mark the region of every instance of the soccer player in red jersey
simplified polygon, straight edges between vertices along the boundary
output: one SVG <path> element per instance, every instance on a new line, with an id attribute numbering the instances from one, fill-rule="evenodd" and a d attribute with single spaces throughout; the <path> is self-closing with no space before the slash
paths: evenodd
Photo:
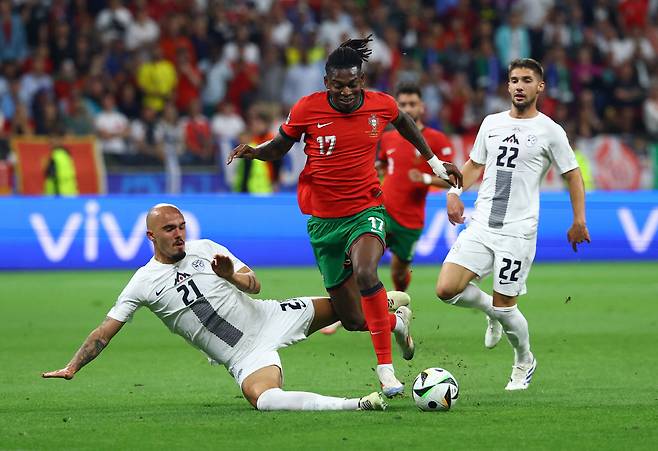
<path id="1" fill-rule="evenodd" d="M 309 214 L 308 231 L 318 266 L 336 312 L 347 330 L 369 330 L 378 362 L 376 372 L 385 395 L 391 397 L 404 392 L 404 386 L 395 376 L 391 354 L 391 331 L 393 331 L 406 359 L 413 358 L 414 346 L 408 331 L 412 312 L 406 307 L 399 307 L 394 315 L 388 313 L 388 296 L 377 274 L 377 267 L 385 246 L 383 195 L 374 165 L 377 144 L 387 123 L 392 123 L 421 153 L 436 174 L 454 186 L 461 186 L 461 173 L 454 165 L 439 160 L 432 152 L 412 119 L 398 108 L 394 98 L 383 93 L 364 90 L 365 78 L 362 66 L 372 52 L 366 47 L 371 38 L 347 40 L 329 55 L 326 65 L 325 85 L 327 90 L 301 98 L 292 108 L 287 120 L 281 127 L 278 135 L 270 141 L 256 147 L 243 144 L 235 148 L 229 156 L 227 165 L 236 157 L 269 161 L 279 159 L 303 136 L 307 161 L 298 182 L 298 201 L 302 213 Z"/>
<path id="2" fill-rule="evenodd" d="M 387 232 L 386 243 L 392 253 L 391 266 L 391 276 L 396 290 L 406 291 L 411 279 L 410 265 L 413 258 L 415 247 L 424 227 L 426 197 L 430 186 L 451 187 L 448 183 L 433 174 L 420 152 L 395 129 L 384 133 L 379 145 L 379 157 L 375 165 L 383 178 L 383 187 L 386 224 Z M 396 96 L 398 107 L 412 118 L 434 154 L 441 160 L 452 162 L 454 154 L 451 143 L 446 135 L 423 124 L 424 105 L 420 88 L 416 85 L 404 84 L 397 87 Z"/>

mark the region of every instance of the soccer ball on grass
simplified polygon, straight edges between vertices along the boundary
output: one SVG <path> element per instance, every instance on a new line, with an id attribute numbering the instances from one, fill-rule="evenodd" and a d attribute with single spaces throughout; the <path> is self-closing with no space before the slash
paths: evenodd
<path id="1" fill-rule="evenodd" d="M 428 368 L 420 373 L 416 378 L 413 384 L 412 394 L 414 401 L 419 409 L 423 411 L 447 411 L 454 405 L 458 398 L 459 392 L 459 388 L 456 378 L 448 371 L 441 368 Z"/>

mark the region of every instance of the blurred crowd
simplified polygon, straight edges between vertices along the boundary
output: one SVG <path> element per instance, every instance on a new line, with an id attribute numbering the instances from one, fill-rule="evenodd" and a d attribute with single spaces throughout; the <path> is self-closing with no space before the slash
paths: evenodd
<path id="1" fill-rule="evenodd" d="M 545 66 L 547 90 L 541 101 L 541 110 L 566 127 L 572 138 L 612 133 L 644 140 L 658 139 L 658 81 L 655 77 L 658 51 L 657 0 L 225 0 L 0 0 L 0 158 L 7 158 L 7 139 L 14 135 L 97 134 L 108 165 L 217 165 L 222 143 L 229 147 L 236 142 L 258 143 L 270 138 L 292 104 L 302 96 L 323 88 L 324 63 L 327 54 L 347 38 L 374 34 L 373 53 L 366 69 L 370 88 L 392 92 L 398 82 L 418 82 L 427 106 L 425 122 L 447 133 L 475 133 L 484 115 L 508 108 L 506 65 L 516 57 L 534 57 Z"/>

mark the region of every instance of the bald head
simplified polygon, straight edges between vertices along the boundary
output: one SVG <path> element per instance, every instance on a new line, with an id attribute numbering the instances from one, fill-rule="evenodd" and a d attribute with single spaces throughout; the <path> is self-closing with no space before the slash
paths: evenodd
<path id="1" fill-rule="evenodd" d="M 147 230 L 153 231 L 159 227 L 163 221 L 166 221 L 165 218 L 171 215 L 178 215 L 182 216 L 181 211 L 175 205 L 166 203 L 162 203 L 152 206 L 148 212 L 146 219 L 146 224 Z"/>
<path id="2" fill-rule="evenodd" d="M 169 204 L 157 204 L 150 209 L 146 218 L 146 223 L 147 229 L 146 234 L 149 240 L 153 243 L 154 247 L 155 258 L 162 263 L 173 263 L 182 259 L 185 255 L 185 239 L 186 235 L 185 226 L 185 220 L 182 213 L 175 205 Z"/>

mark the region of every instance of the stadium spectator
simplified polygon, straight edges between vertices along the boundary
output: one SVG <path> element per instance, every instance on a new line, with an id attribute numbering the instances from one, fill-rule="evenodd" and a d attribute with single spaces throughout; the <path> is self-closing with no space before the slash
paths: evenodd
<path id="1" fill-rule="evenodd" d="M 189 102 L 187 116 L 183 118 L 181 123 L 184 139 L 184 153 L 181 157 L 182 164 L 203 165 L 210 165 L 214 163 L 215 149 L 212 138 L 209 121 L 202 113 L 201 105 L 198 99 L 194 99 Z"/>
<path id="2" fill-rule="evenodd" d="M 56 104 L 52 98 L 41 92 L 37 97 L 37 102 L 35 102 L 34 114 L 35 130 L 35 134 L 46 136 L 53 136 L 56 134 L 61 134 L 64 128 L 63 122 Z"/>
<path id="3" fill-rule="evenodd" d="M 11 0 L 0 0 L 0 63 L 14 60 L 23 61 L 28 55 L 28 46 L 24 24 L 20 16 L 12 12 L 12 5 Z"/>
<path id="4" fill-rule="evenodd" d="M 196 65 L 191 59 L 189 51 L 183 47 L 177 50 L 176 60 L 177 84 L 175 96 L 176 107 L 182 112 L 186 112 L 190 103 L 199 98 L 203 80 L 203 77 Z"/>
<path id="5" fill-rule="evenodd" d="M 181 192 L 181 182 L 182 176 L 179 159 L 183 152 L 183 148 L 184 142 L 183 133 L 176 108 L 172 102 L 168 102 L 164 107 L 162 116 L 157 125 L 155 132 L 158 145 L 162 152 L 162 160 L 164 161 L 166 181 L 166 192 L 173 194 Z"/>
<path id="6" fill-rule="evenodd" d="M 233 78 L 233 72 L 229 63 L 222 57 L 222 53 L 219 48 L 215 48 L 211 52 L 212 57 L 207 71 L 205 75 L 205 85 L 201 95 L 204 112 L 210 112 L 214 111 L 218 104 L 223 101 L 226 95 L 228 81 Z"/>
<path id="7" fill-rule="evenodd" d="M 260 73 L 259 77 L 260 81 L 258 95 L 258 99 L 262 102 L 267 103 L 278 104 L 282 103 L 282 88 L 288 70 L 285 65 L 283 51 L 274 45 L 266 48 L 263 54 L 263 60 L 260 66 Z"/>
<path id="8" fill-rule="evenodd" d="M 119 84 L 118 90 L 117 109 L 129 119 L 135 119 L 140 116 L 141 108 L 141 102 L 138 90 L 131 82 L 127 81 Z"/>
<path id="9" fill-rule="evenodd" d="M 495 44 L 497 52 L 503 66 L 507 67 L 512 60 L 519 58 L 526 58 L 531 55 L 530 38 L 527 28 L 522 23 L 522 17 L 519 9 L 513 9 L 509 14 L 508 19 L 508 23 L 500 26 L 495 33 Z"/>
<path id="10" fill-rule="evenodd" d="M 171 62 L 164 58 L 160 46 L 155 43 L 151 48 L 148 54 L 149 59 L 141 64 L 137 70 L 137 83 L 144 95 L 143 100 L 143 105 L 153 109 L 158 112 L 162 110 L 165 104 L 172 96 L 177 83 L 177 77 L 175 67 Z"/>
<path id="11" fill-rule="evenodd" d="M 240 60 L 252 65 L 257 65 L 260 61 L 260 51 L 257 45 L 249 40 L 249 29 L 245 26 L 239 26 L 235 33 L 235 40 L 227 43 L 224 48 L 224 57 L 229 62 L 234 63 Z"/>
<path id="12" fill-rule="evenodd" d="M 163 57 L 173 63 L 175 63 L 178 52 L 182 49 L 186 49 L 191 60 L 196 62 L 196 56 L 194 52 L 194 48 L 190 39 L 187 35 L 183 33 L 183 28 L 185 24 L 185 16 L 181 14 L 175 14 L 170 16 L 166 19 L 165 32 L 160 38 L 159 43 Z"/>
<path id="13" fill-rule="evenodd" d="M 163 152 L 161 145 L 156 134 L 158 123 L 156 111 L 147 106 L 144 106 L 138 119 L 132 121 L 130 125 L 130 133 L 129 137 L 132 148 L 137 157 L 138 162 L 143 164 L 160 165 Z"/>
<path id="14" fill-rule="evenodd" d="M 67 112 L 64 116 L 64 127 L 66 132 L 75 135 L 79 135 L 81 136 L 93 134 L 95 130 L 94 121 L 86 106 L 83 98 L 77 92 L 73 94 L 70 102 L 70 106 Z"/>
<path id="15" fill-rule="evenodd" d="M 223 139 L 231 141 L 235 141 L 246 129 L 246 125 L 243 119 L 237 112 L 233 104 L 229 102 L 223 102 L 219 104 L 218 103 L 217 112 L 213 117 L 211 123 L 211 130 L 215 139 Z"/>
<path id="16" fill-rule="evenodd" d="M 128 8 L 124 7 L 121 0 L 109 0 L 107 8 L 103 9 L 97 17 L 95 25 L 102 42 L 107 43 L 113 40 L 123 40 L 127 30 L 131 27 L 133 20 L 132 14 Z"/>
<path id="17" fill-rule="evenodd" d="M 130 150 L 127 144 L 127 138 L 129 134 L 129 124 L 126 116 L 116 110 L 116 105 L 113 95 L 108 93 L 103 96 L 102 103 L 102 111 L 95 117 L 95 127 L 100 139 L 101 149 L 107 163 L 112 164 L 129 163 L 134 160 L 130 158 Z"/>
<path id="18" fill-rule="evenodd" d="M 300 48 L 300 58 L 299 62 L 288 67 L 283 83 L 281 96 L 283 104 L 287 107 L 291 106 L 300 98 L 318 90 L 324 89 L 324 69 L 322 63 L 318 62 L 313 63 L 309 61 L 309 53 L 307 48 Z"/>
<path id="19" fill-rule="evenodd" d="M 149 47 L 159 39 L 160 31 L 158 23 L 148 15 L 148 8 L 146 0 L 141 0 L 137 2 L 135 20 L 131 22 L 127 29 L 125 36 L 125 44 L 127 49 L 131 51 L 138 50 L 142 48 Z"/>
<path id="20" fill-rule="evenodd" d="M 21 77 L 20 98 L 26 105 L 31 106 L 35 96 L 41 90 L 46 91 L 49 95 L 52 94 L 53 88 L 53 79 L 45 70 L 45 60 L 42 58 L 38 58 L 33 61 L 32 69 Z"/>

